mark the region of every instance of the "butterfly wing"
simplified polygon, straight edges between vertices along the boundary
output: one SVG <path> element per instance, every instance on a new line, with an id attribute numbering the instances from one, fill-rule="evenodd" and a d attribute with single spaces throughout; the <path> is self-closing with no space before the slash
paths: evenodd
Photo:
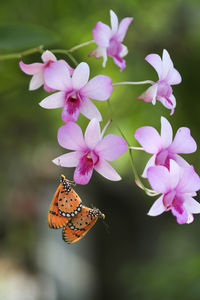
<path id="1" fill-rule="evenodd" d="M 58 202 L 60 191 L 62 187 L 62 185 L 60 184 L 55 193 L 49 209 L 48 216 L 48 223 L 50 228 L 60 228 L 64 226 L 69 220 L 69 218 L 62 216 L 59 213 Z"/>
<path id="2" fill-rule="evenodd" d="M 82 207 L 82 202 L 80 198 L 75 191 L 71 188 L 70 191 L 67 191 L 64 185 L 62 183 L 61 186 L 58 199 L 58 207 L 60 215 L 71 218 L 78 214 L 81 211 Z"/>
<path id="3" fill-rule="evenodd" d="M 99 217 L 92 214 L 90 214 L 91 209 L 86 207 L 82 207 L 82 211 L 76 216 L 71 219 L 65 226 L 63 229 L 62 233 L 62 237 L 64 241 L 70 244 L 77 242 L 79 240 L 86 235 L 89 230 L 93 227 L 96 222 L 98 218 Z"/>

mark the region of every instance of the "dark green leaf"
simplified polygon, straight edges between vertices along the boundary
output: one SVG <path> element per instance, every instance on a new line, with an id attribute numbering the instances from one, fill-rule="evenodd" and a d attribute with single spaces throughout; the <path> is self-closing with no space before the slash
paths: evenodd
<path id="1" fill-rule="evenodd" d="M 45 28 L 33 25 L 24 25 L 17 24 L 15 25 L 0 25 L 0 50 L 18 50 L 26 48 L 30 48 L 42 45 L 46 46 L 51 45 L 57 42 L 59 38 L 58 38 L 57 34 Z"/>

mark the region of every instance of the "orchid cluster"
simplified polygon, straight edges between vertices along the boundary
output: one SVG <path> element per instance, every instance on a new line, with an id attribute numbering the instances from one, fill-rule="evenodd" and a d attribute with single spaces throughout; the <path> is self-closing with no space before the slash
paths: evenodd
<path id="1" fill-rule="evenodd" d="M 29 86 L 29 90 L 35 90 L 42 86 L 47 93 L 51 93 L 39 103 L 41 107 L 48 109 L 62 108 L 61 118 L 64 123 L 58 130 L 57 140 L 60 146 L 70 151 L 52 160 L 54 164 L 64 167 L 75 167 L 74 180 L 77 184 L 87 185 L 91 179 L 94 169 L 108 180 L 117 181 L 121 179 L 120 174 L 109 164 L 128 150 L 130 154 L 131 161 L 133 166 L 132 152 L 141 149 L 152 155 L 143 171 L 142 177 L 147 179 L 153 190 L 145 187 L 137 173 L 134 166 L 133 171 L 137 185 L 143 189 L 148 195 L 160 195 L 148 212 L 149 216 L 156 216 L 170 209 L 179 224 L 189 223 L 193 222 L 193 214 L 200 213 L 200 204 L 193 198 L 200 188 L 200 179 L 192 166 L 178 154 L 188 154 L 196 151 L 197 145 L 188 128 L 184 127 L 179 128 L 173 140 L 172 128 L 167 119 L 161 116 L 161 135 L 152 126 L 145 126 L 137 129 L 134 136 L 142 148 L 134 147 L 129 144 L 121 130 L 119 130 L 121 136 L 110 134 L 105 135 L 106 128 L 110 125 L 110 120 L 101 132 L 100 123 L 103 119 L 100 112 L 91 100 L 102 101 L 108 101 L 115 86 L 126 84 L 148 84 L 152 85 L 135 100 L 142 99 L 155 105 L 157 100 L 161 102 L 163 106 L 170 110 L 170 115 L 175 114 L 176 100 L 171 86 L 182 83 L 181 75 L 175 68 L 168 52 L 164 48 L 162 58 L 157 54 L 148 54 L 145 59 L 157 72 L 158 78 L 157 83 L 150 80 L 139 82 L 123 82 L 113 83 L 111 78 L 102 74 L 91 78 L 89 65 L 85 62 L 81 62 L 74 67 L 64 60 L 58 60 L 53 53 L 59 53 L 59 50 L 47 50 L 42 53 L 42 63 L 25 64 L 21 60 L 19 64 L 22 71 L 27 74 L 32 76 Z M 62 52 L 72 58 L 71 53 L 77 49 L 92 43 L 96 43 L 96 48 L 88 56 L 103 57 L 103 67 L 105 67 L 108 57 L 112 57 L 116 65 L 123 71 L 127 67 L 124 58 L 128 52 L 127 47 L 122 43 L 133 18 L 129 17 L 125 18 L 119 23 L 116 14 L 110 10 L 111 27 L 101 22 L 97 23 L 92 32 L 94 40 L 84 43 Z M 80 114 L 90 120 L 84 134 L 80 126 L 76 123 Z"/>

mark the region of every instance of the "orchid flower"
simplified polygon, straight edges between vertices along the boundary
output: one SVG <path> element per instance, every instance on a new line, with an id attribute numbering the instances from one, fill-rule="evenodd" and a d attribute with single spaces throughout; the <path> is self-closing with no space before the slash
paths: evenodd
<path id="1" fill-rule="evenodd" d="M 46 83 L 44 77 L 44 71 L 49 69 L 50 65 L 55 62 L 57 61 L 57 60 L 54 54 L 51 52 L 47 50 L 48 51 L 43 52 L 42 57 L 41 56 L 43 63 L 38 63 L 26 64 L 21 61 L 20 61 L 19 65 L 22 71 L 27 74 L 29 75 L 33 75 L 29 85 L 29 90 L 33 90 L 37 89 L 43 85 L 44 85 L 44 89 L 48 92 L 54 91 L 54 89 L 50 88 Z M 63 60 L 59 60 L 66 64 L 66 65 L 69 70 L 70 74 L 74 73 L 73 72 L 73 68 L 72 68 Z"/>
<path id="2" fill-rule="evenodd" d="M 129 17 L 125 18 L 118 24 L 118 18 L 114 12 L 110 9 L 111 28 L 107 25 L 101 22 L 98 22 L 93 30 L 93 36 L 96 43 L 99 46 L 88 55 L 91 56 L 93 55 L 98 58 L 103 56 L 103 67 L 106 67 L 107 56 L 113 57 L 114 63 L 120 67 L 121 71 L 125 69 L 126 65 L 125 60 L 121 59 L 127 55 L 128 51 L 127 47 L 122 44 L 128 28 L 130 24 L 134 19 Z"/>
<path id="3" fill-rule="evenodd" d="M 147 215 L 156 216 L 161 214 L 166 211 L 171 210 L 172 214 L 176 217 L 178 224 L 190 223 L 194 220 L 193 215 L 194 214 L 200 213 L 200 205 L 193 197 L 200 188 L 200 179 L 192 166 L 189 166 L 185 168 L 181 168 L 174 160 L 170 160 L 170 170 L 163 166 L 158 166 L 150 167 L 147 171 L 147 176 L 150 183 L 153 189 L 157 192 L 163 194 L 155 201 Z"/>
<path id="4" fill-rule="evenodd" d="M 99 122 L 96 118 L 91 120 L 86 129 L 84 138 L 81 129 L 75 122 L 68 122 L 58 129 L 58 141 L 60 145 L 64 148 L 74 151 L 60 156 L 53 160 L 56 165 L 60 165 L 64 167 L 76 167 L 74 174 L 74 181 L 79 184 L 87 184 L 90 180 L 94 169 L 103 176 L 108 179 L 113 181 L 117 181 L 121 179 L 119 175 L 111 166 L 107 161 L 112 161 L 116 159 L 124 153 L 127 149 L 126 141 L 121 137 L 113 134 L 109 134 L 104 137 L 102 137 L 104 130 L 101 132 Z"/>
<path id="5" fill-rule="evenodd" d="M 145 59 L 147 62 L 151 64 L 158 74 L 159 80 L 156 82 L 150 87 L 140 96 L 136 99 L 138 100 L 142 99 L 146 102 L 151 102 L 155 105 L 156 104 L 156 100 L 160 101 L 166 108 L 171 109 L 171 116 L 174 112 L 174 110 L 176 106 L 176 100 L 173 94 L 172 88 L 171 85 L 176 85 L 180 83 L 182 81 L 181 76 L 178 71 L 174 68 L 173 63 L 167 51 L 167 50 L 163 50 L 162 60 L 160 56 L 156 54 L 152 54 L 148 55 Z"/>
<path id="6" fill-rule="evenodd" d="M 77 121 L 80 113 L 89 119 L 96 118 L 100 121 L 102 120 L 100 113 L 96 107 L 89 99 L 90 98 L 97 100 L 103 101 L 107 100 L 110 96 L 113 90 L 112 81 L 110 77 L 104 75 L 100 75 L 96 76 L 89 81 L 88 82 L 90 71 L 88 64 L 84 62 L 80 63 L 76 68 L 70 77 L 70 72 L 67 66 L 59 61 L 51 65 L 50 64 L 48 71 L 45 70 L 44 75 L 45 81 L 49 87 L 59 91 L 47 97 L 40 102 L 40 104 L 43 108 L 52 109 L 62 107 L 62 119 L 64 122 L 71 121 Z"/>
<path id="7" fill-rule="evenodd" d="M 145 126 L 140 128 L 136 130 L 135 134 L 135 138 L 142 146 L 144 151 L 153 155 L 147 163 L 147 164 L 142 175 L 143 177 L 147 177 L 147 171 L 149 167 L 156 165 L 161 165 L 166 166 L 169 170 L 169 163 L 170 159 L 175 160 L 180 166 L 187 167 L 188 163 L 181 157 L 176 153 L 181 153 L 183 154 L 196 152 L 197 147 L 196 143 L 190 133 L 190 129 L 186 127 L 179 128 L 177 132 L 173 141 L 172 140 L 173 135 L 172 128 L 170 124 L 166 118 L 161 117 L 161 134 L 160 136 L 156 129 L 150 126 Z"/>

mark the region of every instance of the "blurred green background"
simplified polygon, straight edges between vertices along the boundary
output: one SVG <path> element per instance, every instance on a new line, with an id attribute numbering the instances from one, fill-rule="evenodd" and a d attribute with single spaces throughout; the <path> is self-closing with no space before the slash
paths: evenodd
<path id="1" fill-rule="evenodd" d="M 73 169 L 63 169 L 53 164 L 50 160 L 65 152 L 58 144 L 56 138 L 57 130 L 62 124 L 60 110 L 44 110 L 38 104 L 47 94 L 41 89 L 29 93 L 28 88 L 30 77 L 22 73 L 18 65 L 19 59 L 0 61 L 0 92 L 1 114 L 0 121 L 1 143 L 0 183 L 1 187 L 0 232 L 0 299 L 5 300 L 77 300 L 126 299 L 147 300 L 200 299 L 200 224 L 198 214 L 191 225 L 178 225 L 170 213 L 154 218 L 148 217 L 147 212 L 155 199 L 148 197 L 135 185 L 131 170 L 128 154 L 124 155 L 113 164 L 124 179 L 119 182 L 110 182 L 95 173 L 88 186 L 77 186 L 76 189 L 86 205 L 99 207 L 106 215 L 106 227 L 102 222 L 98 222 L 85 238 L 74 245 L 66 245 L 61 238 L 61 230 L 55 231 L 48 228 L 47 221 L 48 208 L 59 181 L 59 176 L 62 172 L 69 178 L 73 178 Z M 129 53 L 126 58 L 127 68 L 121 73 L 110 57 L 105 69 L 102 68 L 102 59 L 88 58 L 88 53 L 95 47 L 91 45 L 76 51 L 74 55 L 79 62 L 84 61 L 90 63 L 91 75 L 104 74 L 112 77 L 113 82 L 150 79 L 157 80 L 157 74 L 144 59 L 148 53 L 161 53 L 164 48 L 168 50 L 183 79 L 182 83 L 174 88 L 174 93 L 177 100 L 177 107 L 173 116 L 158 102 L 155 107 L 148 103 L 134 101 L 148 86 L 116 86 L 111 97 L 114 118 L 126 134 L 131 144 L 137 146 L 133 136 L 138 127 L 146 125 L 155 126 L 160 132 L 160 115 L 165 116 L 173 124 L 174 134 L 180 126 L 190 126 L 193 136 L 200 146 L 199 90 L 200 40 L 200 1 L 175 0 L 171 1 L 161 0 L 98 0 L 94 1 L 50 0 L 36 1 L 22 0 L 9 0 L 0 2 L 0 54 L 4 54 L 16 52 L 44 44 L 46 49 L 60 48 L 67 49 L 78 44 L 92 39 L 92 30 L 98 20 L 110 25 L 109 9 L 113 9 L 121 20 L 125 16 L 134 17 L 124 42 L 129 47 Z M 149 157 L 144 152 L 134 153 L 134 160 L 140 175 Z M 193 165 L 200 174 L 199 151 L 185 157 Z M 104 117 L 103 125 L 109 120 L 108 104 L 95 102 Z M 41 53 L 22 58 L 25 63 L 40 61 Z M 88 120 L 81 116 L 78 122 L 82 128 L 86 127 Z M 108 131 L 117 133 L 113 122 Z M 68 58 L 57 54 L 58 58 Z"/>

